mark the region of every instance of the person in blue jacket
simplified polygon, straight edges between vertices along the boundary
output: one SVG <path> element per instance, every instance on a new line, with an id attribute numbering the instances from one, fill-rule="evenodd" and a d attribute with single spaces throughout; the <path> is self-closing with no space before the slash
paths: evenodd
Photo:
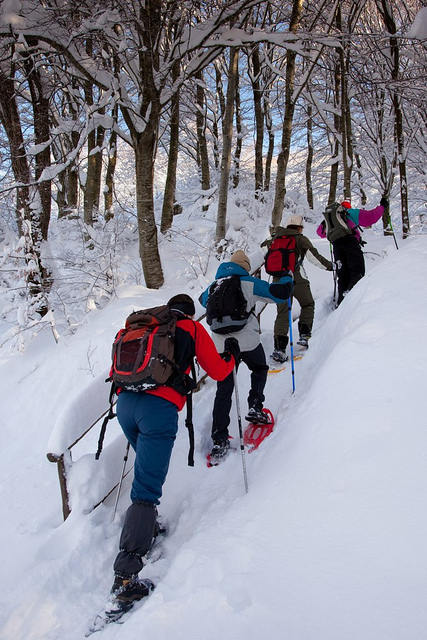
<path id="1" fill-rule="evenodd" d="M 243 328 L 236 332 L 217 334 L 212 332 L 212 337 L 219 353 L 226 351 L 224 345 L 227 338 L 237 338 L 240 349 L 240 360 L 244 362 L 251 372 L 251 385 L 248 397 L 248 411 L 246 418 L 249 422 L 258 423 L 264 423 L 269 420 L 263 410 L 264 390 L 267 379 L 268 367 L 264 350 L 260 340 L 260 330 L 257 316 L 252 312 Z M 241 250 L 237 250 L 231 257 L 229 262 L 223 262 L 216 271 L 215 281 L 234 275 L 240 276 L 242 293 L 247 302 L 247 309 L 254 311 L 257 301 L 278 304 L 289 298 L 293 291 L 293 279 L 288 275 L 281 278 L 279 282 L 271 284 L 258 278 L 249 275 L 251 267 L 249 257 Z M 229 434 L 228 430 L 234 385 L 232 372 L 223 381 L 217 382 L 217 387 L 212 416 L 212 430 L 211 435 L 213 442 L 211 460 L 217 460 L 223 457 L 229 448 Z M 199 300 L 203 307 L 207 307 L 211 284 L 201 295 Z"/>

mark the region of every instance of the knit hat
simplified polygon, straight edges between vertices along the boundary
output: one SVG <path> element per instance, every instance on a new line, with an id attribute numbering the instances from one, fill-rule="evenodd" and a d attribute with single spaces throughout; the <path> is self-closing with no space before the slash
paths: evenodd
<path id="1" fill-rule="evenodd" d="M 170 299 L 167 304 L 172 310 L 176 310 L 181 312 L 189 316 L 195 316 L 195 306 L 193 301 L 191 297 L 186 294 L 177 294 Z"/>
<path id="2" fill-rule="evenodd" d="M 299 227 L 303 227 L 304 225 L 303 217 L 300 215 L 295 214 L 291 214 L 288 218 L 286 222 L 286 227 L 295 226 Z"/>
<path id="3" fill-rule="evenodd" d="M 344 201 L 340 203 L 342 204 L 341 205 L 347 209 L 350 209 L 351 207 L 351 203 L 348 201 Z"/>
<path id="4" fill-rule="evenodd" d="M 233 253 L 233 254 L 230 259 L 230 261 L 235 263 L 242 267 L 243 268 L 249 273 L 251 268 L 250 260 L 244 252 L 243 250 L 238 250 Z"/>

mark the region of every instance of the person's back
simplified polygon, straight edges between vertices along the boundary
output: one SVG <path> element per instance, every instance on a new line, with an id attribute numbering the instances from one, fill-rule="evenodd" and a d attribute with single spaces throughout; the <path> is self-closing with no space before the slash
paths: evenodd
<path id="1" fill-rule="evenodd" d="M 294 290 L 293 295 L 300 304 L 301 310 L 298 325 L 299 336 L 298 343 L 302 348 L 308 348 L 308 342 L 311 336 L 314 319 L 315 304 L 311 291 L 309 281 L 302 264 L 305 258 L 317 267 L 328 270 L 333 268 L 331 261 L 323 257 L 303 233 L 304 224 L 302 215 L 292 214 L 288 217 L 285 228 L 280 226 L 275 229 L 273 238 L 264 242 L 261 246 L 270 246 L 274 238 L 283 237 L 293 237 L 295 241 L 296 258 L 294 276 Z M 289 313 L 288 302 L 278 304 L 276 318 L 274 326 L 274 349 L 271 357 L 275 362 L 282 363 L 288 359 L 286 352 L 288 343 L 289 321 Z"/>
<path id="2" fill-rule="evenodd" d="M 349 230 L 348 234 L 332 234 L 325 219 L 318 227 L 317 234 L 321 237 L 330 239 L 333 249 L 335 262 L 337 266 L 338 294 L 337 305 L 341 303 L 345 296 L 365 274 L 365 265 L 362 247 L 365 243 L 362 239 L 359 227 L 367 227 L 376 223 L 382 216 L 389 201 L 384 197 L 380 200 L 380 205 L 371 210 L 352 208 L 350 202 L 346 200 L 340 203 L 346 211 L 345 219 Z M 339 203 L 334 203 L 336 207 Z"/>
<path id="3" fill-rule="evenodd" d="M 138 574 L 144 565 L 144 559 L 152 543 L 156 525 L 157 509 L 161 496 L 178 427 L 178 411 L 182 409 L 191 388 L 188 378 L 194 356 L 209 376 L 216 380 L 224 379 L 231 372 L 237 360 L 232 353 L 228 353 L 226 358 L 220 356 L 206 329 L 198 322 L 193 320 L 195 309 L 193 300 L 187 294 L 180 294 L 170 299 L 167 305 L 176 318 L 174 341 L 174 370 L 165 383 L 149 389 L 136 392 L 123 390 L 119 393 L 116 408 L 118 420 L 128 441 L 135 452 L 134 476 L 131 491 L 131 504 L 126 513 L 119 544 L 119 552 L 114 563 L 114 583 L 111 590 L 110 609 L 104 613 L 106 621 L 116 620 L 132 607 L 133 603 L 148 595 L 154 586 L 149 580 L 138 580 Z"/>
<path id="4" fill-rule="evenodd" d="M 218 269 L 214 281 L 202 294 L 199 299 L 202 305 L 209 308 L 209 297 L 211 288 L 220 280 L 237 276 L 240 278 L 241 291 L 246 301 L 246 308 L 249 313 L 247 320 L 239 330 L 235 332 L 235 325 L 231 323 L 228 332 L 226 326 L 222 326 L 219 333 L 212 332 L 212 337 L 219 352 L 223 352 L 227 340 L 232 338 L 237 339 L 240 349 L 240 358 L 248 367 L 251 372 L 251 386 L 248 397 L 248 411 L 246 417 L 247 421 L 258 422 L 267 421 L 266 415 L 263 411 L 264 393 L 268 369 L 264 350 L 260 341 L 259 321 L 254 313 L 256 302 L 278 303 L 288 298 L 293 289 L 292 277 L 286 276 L 272 284 L 249 275 L 251 267 L 249 259 L 242 250 L 238 250 L 231 256 L 230 261 L 222 263 Z M 233 377 L 231 373 L 227 378 L 217 383 L 217 390 L 214 403 L 212 418 L 212 434 L 213 446 L 210 456 L 212 460 L 220 460 L 226 453 L 229 447 L 229 434 L 228 430 L 234 385 Z"/>

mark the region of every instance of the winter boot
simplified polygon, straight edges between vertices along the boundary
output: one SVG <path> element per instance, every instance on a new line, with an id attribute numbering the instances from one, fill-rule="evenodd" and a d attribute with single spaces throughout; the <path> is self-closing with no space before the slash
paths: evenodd
<path id="1" fill-rule="evenodd" d="M 305 334 L 301 334 L 297 343 L 299 345 L 305 349 L 308 349 L 308 344 L 309 338 L 312 336 Z"/>
<path id="2" fill-rule="evenodd" d="M 135 576 L 128 578 L 122 578 L 116 575 L 111 591 L 110 605 L 107 614 L 114 616 L 121 612 L 125 612 L 130 610 L 136 601 L 148 596 L 154 590 L 155 586 L 153 582 L 147 579 L 139 579 Z"/>
<path id="3" fill-rule="evenodd" d="M 211 461 L 218 461 L 225 457 L 230 447 L 230 443 L 228 439 L 226 440 L 218 441 L 214 441 L 213 447 L 211 451 L 210 456 Z"/>
<path id="4" fill-rule="evenodd" d="M 286 349 L 288 342 L 288 336 L 274 336 L 274 350 L 270 357 L 276 362 L 281 363 L 287 362 L 289 358 L 286 353 Z"/>
<path id="5" fill-rule="evenodd" d="M 255 424 L 268 424 L 270 421 L 269 416 L 264 411 L 254 408 L 250 408 L 245 418 L 249 422 Z"/>

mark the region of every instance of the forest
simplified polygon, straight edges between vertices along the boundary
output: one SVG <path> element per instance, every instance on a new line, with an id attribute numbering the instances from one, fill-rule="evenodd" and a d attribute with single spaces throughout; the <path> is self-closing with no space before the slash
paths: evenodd
<path id="1" fill-rule="evenodd" d="M 284 210 L 295 206 L 286 193 L 296 183 L 309 211 L 343 197 L 367 206 L 372 193 L 389 198 L 393 209 L 383 215 L 384 234 L 398 233 L 403 240 L 425 223 L 427 123 L 426 92 L 427 7 L 424 0 L 297 0 L 281 1 L 235 0 L 109 0 L 72 2 L 65 0 L 3 0 L 0 9 L 0 194 L 1 291 L 8 297 L 1 314 L 11 327 L 2 338 L 1 345 L 25 333 L 47 324 L 56 338 L 55 315 L 61 307 L 70 327 L 73 323 L 70 301 L 60 295 L 63 268 L 73 268 L 88 291 L 97 288 L 107 297 L 114 291 L 115 277 L 112 255 L 120 253 L 120 242 L 137 239 L 140 264 L 134 266 L 136 277 L 149 289 L 159 289 L 166 282 L 158 244 L 163 237 L 178 242 L 170 233 L 174 219 L 190 201 L 200 221 L 207 215 L 215 216 L 215 235 L 211 249 L 219 256 L 226 251 L 230 193 L 244 192 L 246 200 L 264 207 L 271 228 L 280 224 Z M 74 221 L 82 244 L 78 255 L 65 247 L 61 255 L 52 255 L 49 244 L 54 224 L 61 220 Z M 123 184 L 131 186 L 123 196 Z"/>

